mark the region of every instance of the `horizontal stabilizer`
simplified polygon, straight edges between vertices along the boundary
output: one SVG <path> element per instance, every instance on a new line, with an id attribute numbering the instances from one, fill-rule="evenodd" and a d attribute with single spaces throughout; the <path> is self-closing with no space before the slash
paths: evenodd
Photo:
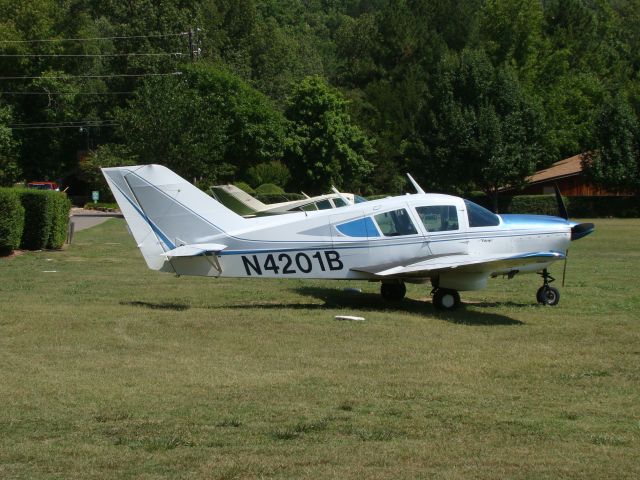
<path id="1" fill-rule="evenodd" d="M 211 252 L 218 252 L 224 250 L 228 246 L 219 244 L 191 244 L 187 245 L 184 245 L 168 251 L 161 255 L 169 258 L 176 257 L 190 257 L 197 256 Z"/>

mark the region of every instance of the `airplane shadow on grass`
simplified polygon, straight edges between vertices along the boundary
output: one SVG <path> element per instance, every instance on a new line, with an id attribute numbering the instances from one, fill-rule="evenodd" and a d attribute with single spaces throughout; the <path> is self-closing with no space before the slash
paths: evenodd
<path id="1" fill-rule="evenodd" d="M 299 287 L 294 289 L 297 293 L 324 301 L 322 308 L 331 309 L 344 308 L 362 311 L 368 311 L 408 313 L 433 316 L 442 320 L 457 324 L 474 325 L 522 325 L 523 322 L 498 314 L 473 311 L 469 310 L 463 302 L 458 310 L 447 312 L 443 312 L 435 308 L 432 303 L 408 298 L 395 302 L 387 300 L 377 293 L 368 293 L 352 292 L 338 289 L 315 287 Z"/>
<path id="2" fill-rule="evenodd" d="M 457 324 L 475 326 L 500 325 L 522 325 L 523 322 L 498 314 L 474 311 L 467 308 L 464 301 L 459 309 L 451 312 L 443 312 L 436 309 L 432 303 L 408 298 L 395 302 L 385 300 L 379 294 L 354 292 L 338 289 L 314 287 L 299 287 L 292 290 L 301 295 L 320 300 L 324 303 L 291 303 L 287 304 L 271 303 L 220 304 L 204 307 L 211 309 L 243 309 L 256 308 L 268 310 L 290 309 L 301 310 L 324 310 L 347 309 L 360 313 L 368 312 L 406 313 L 432 316 L 445 321 Z M 157 310 L 166 310 L 183 311 L 192 307 L 181 303 L 159 303 L 139 301 L 123 301 L 119 304 Z M 525 306 L 511 302 L 501 304 L 482 302 L 474 305 L 484 308 L 490 308 L 502 305 L 509 306 Z"/>
<path id="3" fill-rule="evenodd" d="M 382 298 L 379 294 L 367 293 L 356 293 L 338 289 L 314 287 L 300 287 L 292 289 L 298 294 L 315 298 L 324 302 L 323 304 L 311 303 L 271 304 L 272 303 L 258 304 L 228 305 L 224 308 L 240 308 L 325 310 L 346 309 L 352 310 L 356 313 L 370 312 L 407 313 L 432 316 L 448 322 L 465 325 L 523 325 L 523 322 L 498 314 L 472 311 L 467 309 L 464 302 L 458 310 L 451 312 L 441 312 L 428 302 L 406 298 L 398 302 L 391 302 Z M 490 304 L 479 304 L 484 307 Z"/>

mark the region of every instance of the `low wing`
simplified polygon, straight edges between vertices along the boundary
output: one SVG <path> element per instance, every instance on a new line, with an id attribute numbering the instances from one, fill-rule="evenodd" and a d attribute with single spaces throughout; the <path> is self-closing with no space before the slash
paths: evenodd
<path id="1" fill-rule="evenodd" d="M 202 255 L 211 252 L 218 252 L 228 247 L 226 245 L 216 244 L 190 244 L 184 245 L 168 251 L 161 255 L 169 258 L 178 257 L 190 257 Z"/>
<path id="2" fill-rule="evenodd" d="M 566 255 L 556 252 L 532 252 L 527 254 L 509 255 L 470 255 L 464 254 L 440 256 L 407 265 L 384 266 L 360 268 L 354 270 L 373 274 L 380 277 L 399 276 L 427 277 L 435 273 L 439 273 L 443 271 L 456 269 L 456 271 L 464 272 L 485 273 L 491 274 L 506 271 L 518 266 L 540 263 L 544 263 L 564 259 Z"/>

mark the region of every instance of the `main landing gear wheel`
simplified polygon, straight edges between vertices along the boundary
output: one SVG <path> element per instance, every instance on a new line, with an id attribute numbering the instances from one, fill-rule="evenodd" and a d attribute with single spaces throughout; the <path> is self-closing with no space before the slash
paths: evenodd
<path id="1" fill-rule="evenodd" d="M 544 285 L 538 289 L 536 296 L 538 303 L 545 305 L 554 306 L 558 304 L 560 298 L 560 294 L 559 290 L 555 288 L 548 285 Z"/>
<path id="2" fill-rule="evenodd" d="M 392 301 L 401 301 L 405 297 L 406 291 L 406 287 L 403 281 L 398 282 L 383 282 L 381 285 L 381 294 L 384 299 Z"/>
<path id="3" fill-rule="evenodd" d="M 538 303 L 545 305 L 554 306 L 558 304 L 560 298 L 560 294 L 559 290 L 555 288 L 548 285 L 555 280 L 548 272 L 545 268 L 540 275 L 542 276 L 543 280 L 543 286 L 539 288 L 536 294 L 536 298 Z"/>
<path id="4" fill-rule="evenodd" d="M 440 310 L 452 310 L 458 307 L 461 303 L 460 298 L 458 291 L 450 289 L 440 288 L 436 288 L 433 294 L 433 303 L 436 308 Z"/>

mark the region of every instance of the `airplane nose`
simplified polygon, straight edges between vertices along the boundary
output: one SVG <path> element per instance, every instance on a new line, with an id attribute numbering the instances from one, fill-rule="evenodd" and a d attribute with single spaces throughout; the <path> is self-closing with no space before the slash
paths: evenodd
<path id="1" fill-rule="evenodd" d="M 577 240 L 582 238 L 590 234 L 594 231 L 595 227 L 594 223 L 579 223 L 581 224 L 574 225 L 571 229 L 571 241 Z"/>

